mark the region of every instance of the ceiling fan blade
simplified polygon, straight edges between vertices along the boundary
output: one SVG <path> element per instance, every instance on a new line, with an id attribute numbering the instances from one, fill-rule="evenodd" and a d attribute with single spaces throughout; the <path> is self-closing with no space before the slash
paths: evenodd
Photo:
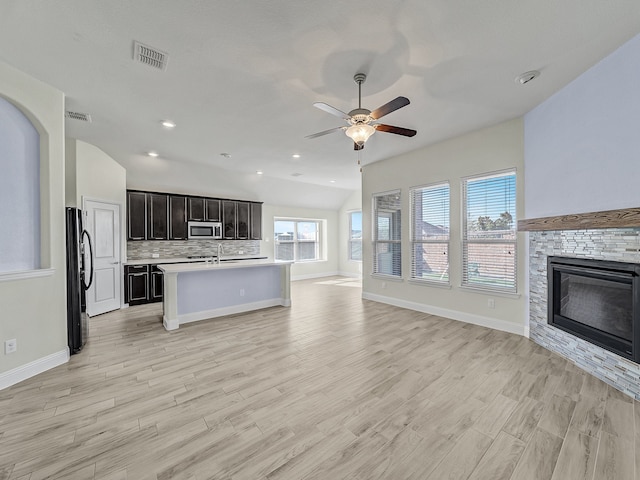
<path id="1" fill-rule="evenodd" d="M 406 97 L 400 96 L 384 105 L 373 111 L 370 115 L 372 119 L 376 120 L 386 115 L 407 105 L 411 102 Z"/>
<path id="2" fill-rule="evenodd" d="M 313 134 L 307 136 L 304 138 L 309 138 L 309 139 L 318 137 L 326 135 L 334 132 L 339 130 L 343 130 L 347 127 L 336 127 L 331 129 L 330 129 Z"/>
<path id="3" fill-rule="evenodd" d="M 374 127 L 378 130 L 384 132 L 396 134 L 411 137 L 415 136 L 417 132 L 416 130 L 382 124 L 375 124 Z"/>
<path id="4" fill-rule="evenodd" d="M 354 149 L 355 151 L 359 151 L 364 149 L 364 145 L 361 146 L 354 142 Z"/>
<path id="5" fill-rule="evenodd" d="M 347 114 L 325 103 L 321 102 L 317 102 L 313 104 L 313 106 L 333 115 L 344 119 L 345 120 L 349 120 L 351 117 Z"/>

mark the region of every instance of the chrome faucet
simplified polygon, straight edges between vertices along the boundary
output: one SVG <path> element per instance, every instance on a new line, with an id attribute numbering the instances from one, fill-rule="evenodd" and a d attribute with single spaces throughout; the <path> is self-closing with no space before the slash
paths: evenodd
<path id="1" fill-rule="evenodd" d="M 217 251 L 216 264 L 220 264 L 220 259 L 222 255 L 223 250 L 222 243 L 218 243 L 217 246 Z"/>

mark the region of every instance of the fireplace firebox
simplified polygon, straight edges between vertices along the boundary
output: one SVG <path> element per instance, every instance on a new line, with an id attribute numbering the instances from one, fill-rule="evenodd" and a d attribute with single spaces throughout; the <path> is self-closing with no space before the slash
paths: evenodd
<path id="1" fill-rule="evenodd" d="M 548 323 L 556 327 L 635 362 L 640 364 L 640 264 L 550 256 L 547 261 L 548 287 Z"/>

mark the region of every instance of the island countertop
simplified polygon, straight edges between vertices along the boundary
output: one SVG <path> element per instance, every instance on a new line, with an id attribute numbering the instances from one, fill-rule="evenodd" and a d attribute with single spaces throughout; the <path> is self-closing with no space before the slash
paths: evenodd
<path id="1" fill-rule="evenodd" d="M 230 259 L 228 260 L 223 259 L 220 263 L 210 263 L 206 262 L 190 263 L 182 263 L 162 264 L 158 265 L 159 269 L 168 274 L 173 273 L 180 273 L 213 270 L 244 268 L 260 266 L 280 266 L 294 263 L 293 262 L 281 261 L 275 261 L 268 259 L 244 260 L 239 259 L 235 260 Z"/>

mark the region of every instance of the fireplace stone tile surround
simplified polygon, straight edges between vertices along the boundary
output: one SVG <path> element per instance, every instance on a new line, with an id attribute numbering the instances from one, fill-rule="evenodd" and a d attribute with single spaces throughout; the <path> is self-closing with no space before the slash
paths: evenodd
<path id="1" fill-rule="evenodd" d="M 625 227 L 570 230 L 529 231 L 529 305 L 530 313 L 529 326 L 530 338 L 538 344 L 567 358 L 584 370 L 634 398 L 640 401 L 640 365 L 554 327 L 547 323 L 547 256 L 556 256 L 599 259 L 633 263 L 640 263 L 640 227 Z"/>

